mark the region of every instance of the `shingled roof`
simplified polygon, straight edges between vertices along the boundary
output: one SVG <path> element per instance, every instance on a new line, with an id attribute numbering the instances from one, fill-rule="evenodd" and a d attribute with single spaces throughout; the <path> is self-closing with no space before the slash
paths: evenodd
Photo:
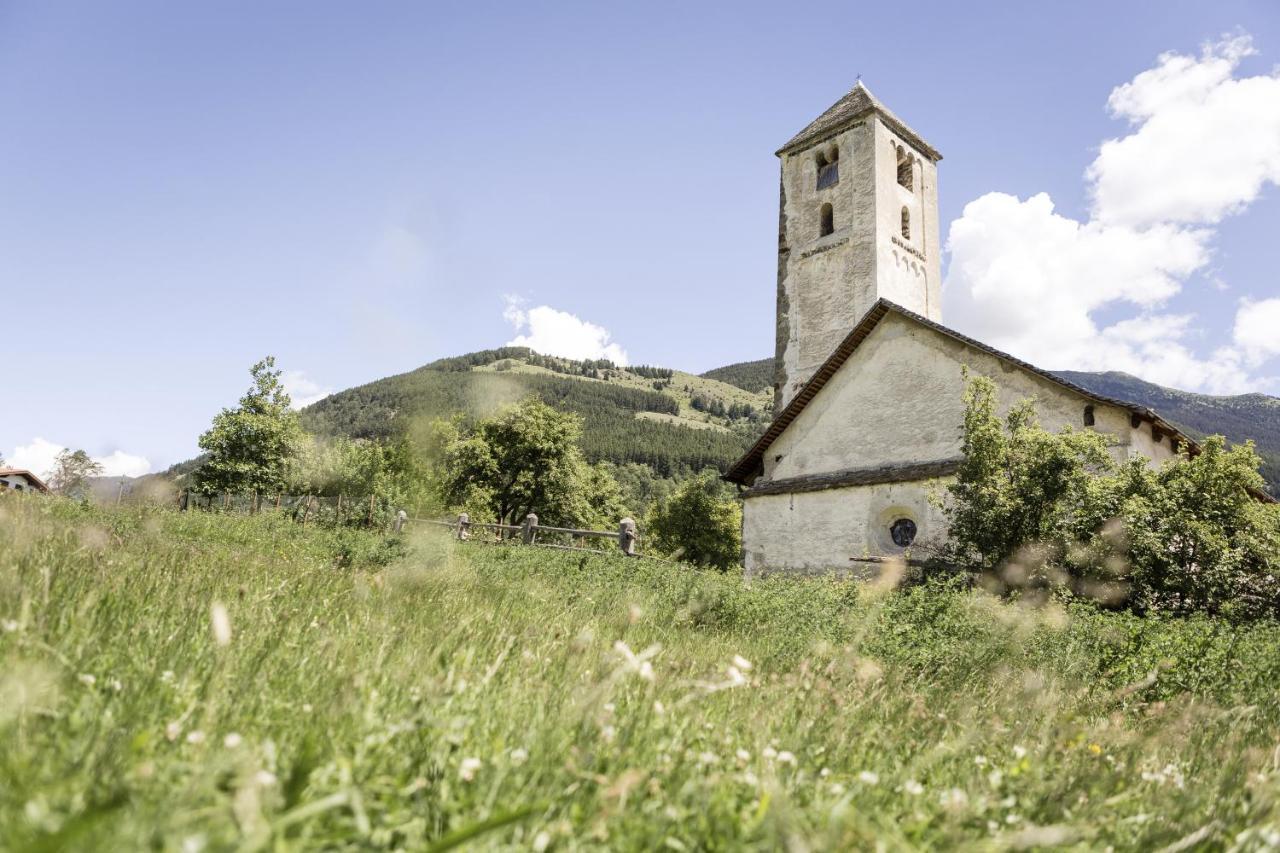
<path id="1" fill-rule="evenodd" d="M 1131 416 L 1150 423 L 1162 433 L 1185 443 L 1193 454 L 1199 452 L 1199 445 L 1151 409 L 1134 403 L 1098 394 L 960 333 L 882 298 L 870 309 L 775 419 L 760 439 L 729 470 L 722 479 L 744 485 L 761 470 L 764 456 L 769 447 L 794 420 L 885 317 L 892 312 L 1012 365 L 1019 367 L 1091 401 L 1128 410 Z M 1250 489 L 1250 493 L 1259 500 L 1273 504 L 1276 500 L 1264 492 Z"/>
<path id="2" fill-rule="evenodd" d="M 881 103 L 859 79 L 853 89 L 829 108 L 778 150 L 776 154 L 780 156 L 837 131 L 872 112 L 878 113 L 884 122 L 900 136 L 935 162 L 942 160 L 942 155 Z"/>

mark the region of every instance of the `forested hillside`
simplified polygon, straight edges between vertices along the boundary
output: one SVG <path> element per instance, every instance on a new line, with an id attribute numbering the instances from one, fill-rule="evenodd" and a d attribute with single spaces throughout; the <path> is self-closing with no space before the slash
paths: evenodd
<path id="1" fill-rule="evenodd" d="M 719 381 L 753 392 L 759 392 L 763 390 L 772 395 L 774 367 L 774 359 L 768 358 L 756 361 L 742 362 L 714 369 L 701 374 L 702 377 Z"/>
<path id="2" fill-rule="evenodd" d="M 436 418 L 473 417 L 490 413 L 499 406 L 535 395 L 557 408 L 578 413 L 584 417 L 583 450 L 589 461 L 644 464 L 661 477 L 680 476 L 710 466 L 722 469 L 739 456 L 767 421 L 767 398 L 718 382 L 667 369 L 648 367 L 619 367 L 607 361 L 575 361 L 543 356 L 524 348 L 503 348 L 440 360 L 408 373 L 390 377 L 331 395 L 302 412 L 304 427 L 317 435 L 383 438 L 402 433 L 416 423 Z"/>

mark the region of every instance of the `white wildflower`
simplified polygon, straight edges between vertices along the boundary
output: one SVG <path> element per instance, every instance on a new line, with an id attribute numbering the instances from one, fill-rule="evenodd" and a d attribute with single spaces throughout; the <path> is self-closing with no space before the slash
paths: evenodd
<path id="1" fill-rule="evenodd" d="M 459 776 L 464 782 L 472 782 L 482 766 L 480 759 L 472 757 L 464 758 L 459 767 Z"/>
<path id="2" fill-rule="evenodd" d="M 654 713 L 660 716 L 664 715 L 666 710 L 664 705 L 661 701 L 655 700 L 653 707 Z"/>
<path id="3" fill-rule="evenodd" d="M 527 761 L 529 754 L 524 748 L 517 748 L 511 752 L 510 757 L 512 764 L 517 765 L 522 765 Z"/>
<path id="4" fill-rule="evenodd" d="M 1002 771 L 997 769 L 990 772 L 987 777 L 989 785 L 993 788 L 999 788 L 1003 781 L 1004 775 Z"/>
<path id="5" fill-rule="evenodd" d="M 1021 816 L 1014 813 L 1009 813 L 1005 819 L 1006 823 L 1012 825 L 1017 823 L 1022 820 Z"/>
<path id="6" fill-rule="evenodd" d="M 771 746 L 766 746 L 762 751 L 762 755 L 765 759 L 772 760 L 778 756 L 778 751 Z"/>
<path id="7" fill-rule="evenodd" d="M 964 808 L 968 805 L 969 799 L 965 791 L 958 788 L 952 788 L 940 794 L 939 801 L 941 806 L 948 809 L 955 810 L 960 810 Z"/>
<path id="8" fill-rule="evenodd" d="M 175 720 L 166 725 L 165 730 L 165 736 L 169 741 L 173 741 L 177 739 L 181 733 L 181 724 Z"/>
<path id="9" fill-rule="evenodd" d="M 122 682 L 118 679 L 112 679 L 109 683 L 110 688 L 115 692 L 122 692 L 123 688 Z"/>
<path id="10" fill-rule="evenodd" d="M 12 633 L 17 631 L 19 624 L 16 620 L 7 619 L 0 621 L 0 628 L 7 633 Z"/>
<path id="11" fill-rule="evenodd" d="M 619 640 L 614 643 L 614 650 L 623 660 L 623 670 L 634 673 L 643 680 L 654 681 L 654 671 L 650 661 L 661 649 L 660 644 L 654 644 L 638 653 L 633 652 L 625 642 Z"/>
<path id="12" fill-rule="evenodd" d="M 1015 745 L 1013 748 L 1013 753 L 1016 759 L 1020 759 L 1024 758 L 1027 754 L 1027 750 L 1023 746 L 1019 745 Z"/>
<path id="13" fill-rule="evenodd" d="M 917 796 L 923 793 L 925 787 L 915 779 L 905 781 L 901 789 L 906 793 L 913 796 Z"/>
<path id="14" fill-rule="evenodd" d="M 728 682 L 726 686 L 733 687 L 745 686 L 749 681 L 736 666 L 731 666 L 727 668 Z"/>
<path id="15" fill-rule="evenodd" d="M 879 776 L 875 772 L 863 770 L 858 775 L 858 780 L 864 784 L 873 786 L 879 784 Z"/>
<path id="16" fill-rule="evenodd" d="M 750 761 L 751 755 L 749 751 L 741 748 L 736 750 L 735 756 L 738 762 L 741 766 L 745 766 Z"/>
<path id="17" fill-rule="evenodd" d="M 165 683 L 170 683 L 174 681 L 175 677 L 175 673 L 171 670 L 166 670 L 161 673 L 161 681 Z"/>
<path id="18" fill-rule="evenodd" d="M 604 711 L 609 714 L 613 714 L 616 710 L 616 706 L 613 702 L 608 702 L 602 706 Z"/>
<path id="19" fill-rule="evenodd" d="M 96 677 L 91 674 L 81 674 L 77 677 L 79 681 L 86 686 L 93 687 L 96 683 Z"/>
<path id="20" fill-rule="evenodd" d="M 830 769 L 826 767 L 822 767 L 819 772 L 819 778 L 827 778 L 831 773 Z"/>
<path id="21" fill-rule="evenodd" d="M 710 752 L 704 751 L 698 755 L 698 763 L 701 765 L 713 765 L 719 762 L 719 757 Z"/>
<path id="22" fill-rule="evenodd" d="M 211 606 L 211 622 L 212 632 L 216 643 L 221 646 L 227 646 L 231 641 L 232 633 L 230 619 L 226 607 L 220 602 L 214 602 Z"/>
<path id="23" fill-rule="evenodd" d="M 985 756 L 979 755 L 974 757 L 974 762 L 976 766 L 981 767 L 988 765 L 988 760 Z"/>
<path id="24" fill-rule="evenodd" d="M 797 764 L 796 756 L 792 752 L 784 750 L 778 753 L 777 758 L 778 762 L 782 764 L 789 764 L 793 766 Z"/>
<path id="25" fill-rule="evenodd" d="M 532 850 L 536 853 L 544 853 L 550 845 L 552 840 L 551 836 L 547 831 L 543 830 L 538 833 L 535 837 L 532 844 Z"/>
<path id="26" fill-rule="evenodd" d="M 759 780 L 755 773 L 749 770 L 743 774 L 742 778 L 743 782 L 749 786 L 754 787 L 758 786 Z"/>
<path id="27" fill-rule="evenodd" d="M 740 655 L 734 655 L 732 662 L 739 670 L 746 672 L 752 670 L 753 666 L 752 662 Z"/>
<path id="28" fill-rule="evenodd" d="M 205 733 L 199 730 L 193 730 L 187 734 L 186 739 L 187 743 L 192 744 L 201 744 L 205 739 Z"/>
<path id="29" fill-rule="evenodd" d="M 271 772 L 265 769 L 261 769 L 255 773 L 254 780 L 259 787 L 269 787 L 275 785 L 277 781 L 277 777 Z"/>
<path id="30" fill-rule="evenodd" d="M 605 724 L 601 729 L 601 736 L 604 741 L 608 743 L 613 742 L 616 736 L 616 730 L 614 726 Z"/>
<path id="31" fill-rule="evenodd" d="M 313 710 L 313 706 L 309 703 L 302 703 L 301 710 L 306 714 L 311 714 Z"/>
<path id="32" fill-rule="evenodd" d="M 235 732 L 231 732 L 224 737 L 223 744 L 226 749 L 236 749 L 242 744 L 243 740 L 240 734 Z"/>

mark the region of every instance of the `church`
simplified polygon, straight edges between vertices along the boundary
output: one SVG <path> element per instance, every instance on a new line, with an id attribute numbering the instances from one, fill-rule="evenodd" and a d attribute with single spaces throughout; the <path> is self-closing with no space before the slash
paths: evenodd
<path id="1" fill-rule="evenodd" d="M 724 477 L 743 486 L 743 565 L 748 575 L 772 571 L 871 571 L 887 557 L 925 558 L 947 540 L 946 519 L 931 496 L 941 494 L 961 462 L 965 374 L 987 376 L 996 384 L 1001 411 L 1032 397 L 1046 429 L 1089 427 L 1108 435 L 1117 461 L 1140 455 L 1157 464 L 1172 457 L 1189 439 L 1149 409 L 1093 393 L 943 326 L 936 168 L 942 155 L 882 104 L 860 83 L 776 152 L 781 162 L 778 244 L 774 422 Z"/>

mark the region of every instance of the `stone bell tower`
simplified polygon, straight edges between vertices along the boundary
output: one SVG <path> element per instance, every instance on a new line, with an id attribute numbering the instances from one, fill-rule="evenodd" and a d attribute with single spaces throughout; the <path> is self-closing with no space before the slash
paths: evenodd
<path id="1" fill-rule="evenodd" d="M 941 321 L 941 281 L 936 166 L 942 155 L 881 104 L 861 82 L 778 151 L 781 164 L 775 379 L 775 413 L 779 413 L 876 301 L 882 297 L 935 321 Z"/>

